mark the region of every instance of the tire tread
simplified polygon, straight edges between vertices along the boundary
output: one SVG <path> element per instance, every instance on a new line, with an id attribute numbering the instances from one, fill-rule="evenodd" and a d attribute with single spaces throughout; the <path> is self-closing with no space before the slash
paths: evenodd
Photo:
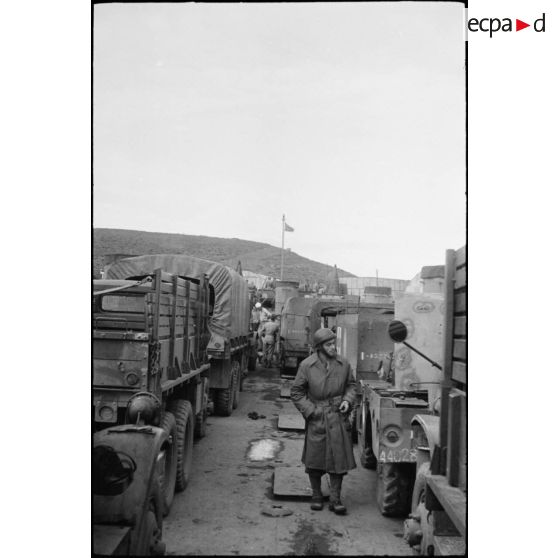
<path id="1" fill-rule="evenodd" d="M 167 411 L 163 415 L 160 422 L 160 427 L 173 437 L 171 449 L 171 454 L 172 464 L 171 471 L 174 471 L 169 479 L 165 479 L 165 471 L 161 471 L 160 481 L 163 515 L 166 516 L 170 511 L 174 497 L 174 494 L 176 486 L 177 454 L 177 434 L 176 421 L 174 415 Z"/>
<path id="2" fill-rule="evenodd" d="M 177 439 L 177 463 L 176 486 L 176 491 L 181 492 L 185 489 L 188 483 L 191 471 L 191 467 L 193 446 L 193 422 L 194 418 L 191 403 L 183 399 L 178 399 L 170 402 L 168 406 L 169 411 L 174 415 L 176 421 Z"/>

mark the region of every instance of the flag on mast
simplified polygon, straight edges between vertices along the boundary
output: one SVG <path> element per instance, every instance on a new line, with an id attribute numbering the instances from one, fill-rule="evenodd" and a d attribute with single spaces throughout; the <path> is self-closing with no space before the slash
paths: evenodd
<path id="1" fill-rule="evenodd" d="M 284 231 L 289 232 L 294 232 L 294 228 L 289 225 L 285 222 L 284 223 Z"/>

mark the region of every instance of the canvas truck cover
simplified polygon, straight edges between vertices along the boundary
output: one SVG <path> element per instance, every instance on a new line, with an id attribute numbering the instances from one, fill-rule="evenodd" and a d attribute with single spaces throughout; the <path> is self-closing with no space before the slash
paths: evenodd
<path id="1" fill-rule="evenodd" d="M 224 344 L 224 340 L 249 335 L 250 308 L 248 284 L 244 278 L 227 266 L 217 263 L 185 255 L 174 255 L 160 254 L 158 255 L 147 255 L 122 259 L 107 268 L 105 278 L 110 279 L 123 279 L 150 274 L 159 268 L 166 272 L 193 279 L 199 279 L 204 273 L 208 276 L 210 285 L 214 288 L 214 303 L 213 314 L 209 322 L 211 337 L 208 348 L 214 348 L 216 342 L 222 351 Z"/>

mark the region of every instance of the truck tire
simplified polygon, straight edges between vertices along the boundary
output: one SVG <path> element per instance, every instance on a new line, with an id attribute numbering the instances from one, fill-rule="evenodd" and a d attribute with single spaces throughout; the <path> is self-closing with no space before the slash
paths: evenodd
<path id="1" fill-rule="evenodd" d="M 236 409 L 238 407 L 240 386 L 241 376 L 240 378 L 241 373 L 241 369 L 240 365 L 238 361 L 234 361 L 232 365 L 233 379 L 233 409 Z"/>
<path id="2" fill-rule="evenodd" d="M 371 436 L 371 423 L 367 416 L 364 420 L 362 414 L 362 407 L 359 407 L 356 420 L 360 422 L 361 428 L 360 432 L 357 429 L 357 436 L 358 452 L 361 465 L 365 468 L 370 469 L 376 469 L 377 465 L 377 460 L 373 452 Z"/>
<path id="3" fill-rule="evenodd" d="M 198 439 L 205 437 L 206 433 L 206 427 L 207 411 L 204 409 L 197 414 L 195 418 L 194 437 Z"/>
<path id="4" fill-rule="evenodd" d="M 411 498 L 414 473 L 413 472 L 415 465 L 411 463 L 380 463 L 377 468 L 377 502 L 380 512 L 385 516 L 392 517 L 405 516 L 409 514 L 411 506 Z"/>
<path id="5" fill-rule="evenodd" d="M 243 386 L 245 377 L 247 376 L 248 368 L 248 355 L 247 351 L 242 353 L 239 375 L 239 392 L 243 392 Z"/>
<path id="6" fill-rule="evenodd" d="M 405 523 L 404 532 L 404 539 L 422 555 L 426 556 L 433 555 L 434 549 L 434 532 L 431 515 L 425 506 L 426 486 L 427 488 L 426 476 L 430 471 L 430 461 L 424 463 L 418 468 L 414 485 L 412 497 L 411 516 Z M 409 540 L 409 530 L 407 526 L 408 521 L 412 527 L 417 521 L 420 525 L 420 542 L 413 540 Z M 419 538 L 415 536 L 414 539 Z"/>
<path id="7" fill-rule="evenodd" d="M 377 468 L 377 460 L 375 456 L 371 447 L 363 445 L 362 436 L 359 436 L 359 443 L 358 445 L 360 462 L 363 467 L 369 469 L 373 470 Z"/>
<path id="8" fill-rule="evenodd" d="M 230 382 L 228 388 L 220 389 L 215 389 L 215 413 L 220 416 L 229 416 L 232 414 L 233 406 L 233 399 L 234 395 L 233 391 L 234 387 L 234 376 L 231 372 Z"/>
<path id="9" fill-rule="evenodd" d="M 159 426 L 169 434 L 169 443 L 164 446 L 163 452 L 164 465 L 160 474 L 160 485 L 162 501 L 162 507 L 163 517 L 169 513 L 173 501 L 176 483 L 177 461 L 177 437 L 176 422 L 173 414 L 169 412 L 164 412 Z"/>
<path id="10" fill-rule="evenodd" d="M 189 401 L 183 399 L 179 399 L 170 402 L 167 408 L 174 416 L 176 421 L 177 441 L 176 445 L 177 449 L 177 457 L 176 492 L 182 492 L 186 487 L 190 477 L 193 451 L 194 429 L 194 419 L 192 407 Z"/>
<path id="11" fill-rule="evenodd" d="M 143 516 L 133 529 L 131 535 L 132 545 L 130 550 L 132 555 L 164 555 L 165 551 L 165 545 L 162 541 L 162 522 L 161 497 L 158 480 L 154 478 L 148 496 L 148 504 Z"/>
<path id="12" fill-rule="evenodd" d="M 165 554 L 165 544 L 160 539 L 160 535 L 157 535 L 161 530 L 157 524 L 155 513 L 150 509 L 146 511 L 146 515 L 142 529 L 143 529 L 143 539 L 141 544 L 141 548 L 138 549 L 137 555 L 144 556 L 155 556 L 159 555 L 161 556 Z"/>

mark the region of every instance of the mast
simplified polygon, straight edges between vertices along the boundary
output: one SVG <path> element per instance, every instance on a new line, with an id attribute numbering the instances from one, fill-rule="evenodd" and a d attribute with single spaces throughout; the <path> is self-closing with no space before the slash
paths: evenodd
<path id="1" fill-rule="evenodd" d="M 282 234 L 281 255 L 281 261 L 280 276 L 280 280 L 283 280 L 283 276 L 284 256 L 284 242 L 285 222 L 285 216 L 283 213 L 282 220 Z"/>

